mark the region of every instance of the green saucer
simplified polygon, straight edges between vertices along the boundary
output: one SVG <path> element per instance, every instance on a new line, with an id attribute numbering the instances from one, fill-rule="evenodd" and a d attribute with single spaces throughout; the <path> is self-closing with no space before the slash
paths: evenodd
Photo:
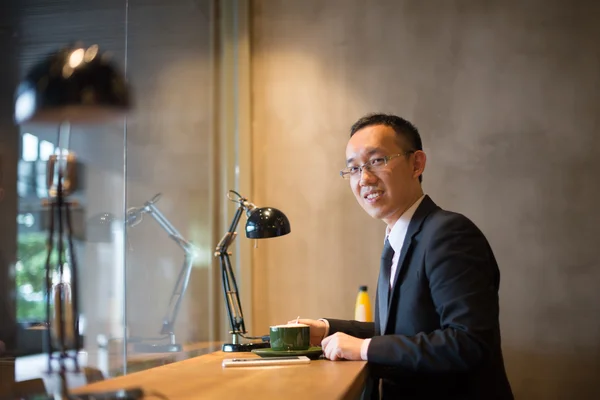
<path id="1" fill-rule="evenodd" d="M 264 358 L 269 357 L 274 357 L 297 356 L 306 356 L 310 359 L 315 360 L 319 358 L 322 353 L 322 347 L 311 347 L 306 350 L 293 350 L 287 351 L 283 350 L 279 351 L 269 348 L 253 349 L 252 352 Z"/>

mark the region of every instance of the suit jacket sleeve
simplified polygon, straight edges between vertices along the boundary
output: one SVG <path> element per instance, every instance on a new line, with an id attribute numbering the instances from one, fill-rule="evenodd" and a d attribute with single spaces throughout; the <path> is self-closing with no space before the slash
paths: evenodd
<path id="1" fill-rule="evenodd" d="M 370 362 L 399 368 L 404 371 L 423 372 L 440 372 L 468 370 L 481 363 L 488 355 L 498 327 L 498 277 L 497 266 L 485 237 L 473 223 L 462 215 L 454 214 L 443 219 L 432 233 L 425 255 L 425 269 L 429 283 L 432 301 L 440 318 L 440 329 L 428 333 L 422 332 L 413 336 L 395 335 L 374 336 L 370 344 L 367 355 Z"/>
<path id="2" fill-rule="evenodd" d="M 359 338 L 365 339 L 373 337 L 374 333 L 374 326 L 375 326 L 373 322 L 363 322 L 352 320 L 349 321 L 345 320 L 334 319 L 326 318 L 329 323 L 329 330 L 328 335 L 331 335 L 337 332 L 341 332 Z"/>

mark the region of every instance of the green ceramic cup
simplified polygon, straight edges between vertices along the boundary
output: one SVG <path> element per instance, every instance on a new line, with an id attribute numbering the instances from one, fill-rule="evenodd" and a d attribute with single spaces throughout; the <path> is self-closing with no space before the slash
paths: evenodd
<path id="1" fill-rule="evenodd" d="M 272 349 L 278 351 L 290 351 L 307 350 L 310 346 L 310 326 L 303 324 L 289 324 L 285 325 L 270 326 L 270 344 Z"/>

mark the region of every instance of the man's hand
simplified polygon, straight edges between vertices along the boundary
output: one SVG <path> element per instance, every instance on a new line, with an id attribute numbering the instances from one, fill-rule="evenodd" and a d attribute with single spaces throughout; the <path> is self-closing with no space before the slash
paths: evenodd
<path id="1" fill-rule="evenodd" d="M 310 341 L 311 345 L 319 345 L 323 339 L 325 335 L 326 327 L 325 322 L 317 320 L 307 319 L 298 319 L 297 322 L 301 324 L 310 325 Z M 288 321 L 288 324 L 292 324 L 296 323 L 296 319 L 290 321 Z"/>
<path id="2" fill-rule="evenodd" d="M 358 361 L 362 360 L 361 355 L 361 347 L 364 340 L 339 332 L 336 333 L 325 338 L 321 343 L 325 357 L 333 361 L 342 359 Z"/>

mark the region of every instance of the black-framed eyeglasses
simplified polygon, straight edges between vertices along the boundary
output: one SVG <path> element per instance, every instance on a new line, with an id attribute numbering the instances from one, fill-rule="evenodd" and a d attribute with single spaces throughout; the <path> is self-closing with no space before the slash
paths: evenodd
<path id="1" fill-rule="evenodd" d="M 405 152 L 382 157 L 378 157 L 374 158 L 359 166 L 353 166 L 347 167 L 340 171 L 341 178 L 348 179 L 355 177 L 361 176 L 363 169 L 365 169 L 370 172 L 374 172 L 379 171 L 386 167 L 389 161 L 394 158 L 410 154 L 416 152 L 413 150 Z"/>

